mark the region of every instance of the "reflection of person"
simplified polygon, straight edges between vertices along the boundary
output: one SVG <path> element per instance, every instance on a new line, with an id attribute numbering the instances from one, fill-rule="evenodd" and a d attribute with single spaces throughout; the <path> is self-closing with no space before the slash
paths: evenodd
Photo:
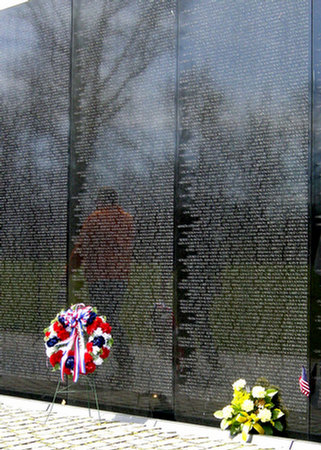
<path id="1" fill-rule="evenodd" d="M 133 218 L 118 205 L 118 193 L 110 187 L 104 187 L 99 190 L 97 200 L 97 209 L 85 221 L 81 229 L 79 237 L 71 254 L 69 266 L 71 270 L 77 269 L 82 265 L 88 286 L 92 306 L 96 306 L 107 318 L 113 329 L 112 333 L 115 340 L 113 348 L 120 370 L 124 363 L 128 369 L 128 362 L 129 350 L 126 344 L 119 320 L 119 315 L 129 276 L 133 242 Z"/>

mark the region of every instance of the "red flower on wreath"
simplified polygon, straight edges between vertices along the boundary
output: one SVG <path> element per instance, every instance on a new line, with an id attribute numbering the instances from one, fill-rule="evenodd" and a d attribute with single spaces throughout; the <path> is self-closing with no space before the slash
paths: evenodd
<path id="1" fill-rule="evenodd" d="M 101 352 L 100 356 L 102 359 L 106 359 L 109 355 L 110 351 L 108 348 L 104 347 L 102 347 L 102 354 Z"/>
<path id="2" fill-rule="evenodd" d="M 92 352 L 93 350 L 93 344 L 92 342 L 88 342 L 86 345 L 87 350 L 88 352 Z"/>
<path id="3" fill-rule="evenodd" d="M 92 356 L 88 353 L 85 353 L 85 361 L 86 373 L 93 373 L 95 371 L 96 367 L 96 365 L 94 364 Z"/>
<path id="4" fill-rule="evenodd" d="M 53 325 L 53 328 L 55 332 L 59 331 L 62 327 L 63 328 L 61 324 L 57 321 L 55 321 Z"/>
<path id="5" fill-rule="evenodd" d="M 70 334 L 64 329 L 62 330 L 57 332 L 57 337 L 62 341 L 67 340 L 65 339 L 69 338 Z"/>
<path id="6" fill-rule="evenodd" d="M 60 350 L 57 352 L 52 354 L 49 359 L 50 363 L 54 368 L 56 364 L 60 363 L 63 354 L 62 350 Z"/>
<path id="7" fill-rule="evenodd" d="M 57 335 L 58 339 L 59 339 L 62 341 L 66 340 L 70 335 L 70 333 L 57 321 L 56 321 L 53 326 L 53 328 Z"/>
<path id="8" fill-rule="evenodd" d="M 94 323 L 87 325 L 87 333 L 90 335 L 99 327 L 103 324 L 102 318 L 98 317 L 92 322 Z"/>
<path id="9" fill-rule="evenodd" d="M 63 373 L 67 375 L 71 375 L 72 374 L 71 369 L 68 368 L 64 366 L 63 371 Z"/>
<path id="10" fill-rule="evenodd" d="M 109 323 L 103 323 L 101 324 L 101 328 L 103 332 L 103 333 L 107 333 L 110 334 L 112 329 L 112 328 Z"/>

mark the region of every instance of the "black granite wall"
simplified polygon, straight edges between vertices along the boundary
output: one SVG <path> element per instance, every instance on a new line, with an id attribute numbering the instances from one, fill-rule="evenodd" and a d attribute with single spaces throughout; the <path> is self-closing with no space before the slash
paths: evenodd
<path id="1" fill-rule="evenodd" d="M 231 400 L 231 383 L 242 377 L 252 384 L 261 375 L 280 387 L 289 412 L 289 431 L 320 435 L 318 415 L 319 343 L 318 337 L 320 281 L 318 277 L 319 203 L 318 134 L 319 122 L 319 3 L 306 0 L 251 0 L 246 2 L 179 0 L 94 0 L 31 0 L 25 4 L 0 12 L 1 67 L 1 193 L 1 355 L 0 390 L 21 395 L 51 395 L 59 376 L 47 367 L 41 331 L 64 305 L 79 302 L 94 305 L 114 323 L 115 345 L 112 358 L 97 370 L 96 381 L 102 407 L 214 424 L 211 413 Z M 101 194 L 108 186 L 118 198 L 113 211 L 127 218 L 127 228 L 114 218 L 99 229 L 90 243 L 84 237 L 88 217 L 101 209 Z M 311 370 L 316 387 L 311 398 L 311 409 L 297 387 L 302 364 Z M 104 255 L 93 259 L 88 256 L 91 243 Z M 114 245 L 107 244 L 107 234 L 112 234 Z M 82 400 L 82 393 L 69 401 Z"/>

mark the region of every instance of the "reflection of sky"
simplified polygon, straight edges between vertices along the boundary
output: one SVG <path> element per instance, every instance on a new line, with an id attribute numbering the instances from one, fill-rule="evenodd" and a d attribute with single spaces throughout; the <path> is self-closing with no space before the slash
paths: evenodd
<path id="1" fill-rule="evenodd" d="M 180 32 L 179 69 L 182 80 L 191 69 L 205 72 L 213 88 L 221 90 L 228 101 L 228 109 L 222 110 L 220 119 L 222 123 L 233 120 L 235 125 L 234 139 L 242 140 L 243 124 L 239 117 L 248 105 L 268 111 L 275 122 L 279 121 L 290 105 L 289 98 L 296 92 L 306 97 L 309 78 L 309 57 L 310 21 L 309 0 L 264 1 L 252 0 L 241 2 L 203 0 L 198 2 L 185 0 L 180 2 Z M 172 49 L 175 44 L 175 18 L 169 9 L 167 15 L 163 13 L 161 26 L 167 28 L 169 43 L 158 42 L 156 32 L 154 45 L 164 46 L 164 52 L 153 61 L 142 74 L 126 85 L 126 93 L 131 101 L 119 112 L 115 121 L 103 125 L 96 146 L 98 159 L 94 162 L 95 170 L 102 173 L 102 178 L 117 177 L 112 164 L 108 169 L 103 162 L 111 148 L 116 162 L 121 159 L 140 175 L 151 166 L 151 158 L 157 161 L 165 160 L 175 152 L 175 122 L 174 99 L 176 63 Z M 37 44 L 32 24 L 23 13 L 28 6 L 23 6 L 1 12 L 0 19 L 5 25 L 0 28 L 0 46 L 2 53 L 0 71 L 1 90 L 24 88 L 24 80 L 12 76 L 11 67 L 19 68 L 19 62 L 34 55 Z M 108 74 L 145 10 L 133 2 L 129 6 L 119 9 L 110 22 L 113 30 L 105 42 L 105 58 L 101 67 L 101 75 Z M 95 22 L 98 9 L 87 7 L 86 20 L 89 24 Z M 284 152 L 284 166 L 296 167 L 296 159 L 289 157 Z M 122 77 L 127 71 L 130 57 L 122 67 Z M 302 144 L 299 137 L 292 146 L 291 151 Z M 191 90 L 198 90 L 198 86 L 190 86 Z"/>
<path id="2" fill-rule="evenodd" d="M 173 174 L 173 161 L 175 150 L 175 115 L 174 111 L 175 67 L 173 59 L 168 59 L 170 54 L 166 53 L 151 64 L 146 71 L 130 83 L 126 90 L 128 96 L 130 92 L 130 103 L 120 110 L 114 122 L 106 124 L 106 127 L 102 127 L 99 139 L 96 143 L 96 156 L 92 168 L 92 177 L 102 185 L 107 183 L 119 187 L 128 183 L 128 173 L 142 180 L 148 179 L 159 163 L 168 161 L 168 172 Z"/>
<path id="3" fill-rule="evenodd" d="M 210 88 L 222 91 L 227 106 L 220 111 L 219 120 L 223 130 L 230 130 L 225 124 L 234 122 L 233 138 L 236 145 L 242 145 L 247 131 L 246 115 L 250 109 L 256 117 L 265 115 L 276 129 L 281 123 L 288 138 L 281 144 L 276 139 L 274 143 L 282 154 L 283 173 L 294 175 L 284 180 L 283 188 L 294 203 L 301 203 L 306 200 L 305 179 L 303 175 L 306 162 L 299 159 L 304 139 L 302 130 L 306 131 L 307 110 L 304 101 L 308 100 L 309 84 L 310 6 L 308 0 L 264 1 L 250 0 L 246 2 L 237 2 L 204 0 L 199 2 L 191 1 L 180 2 L 179 77 L 188 82 L 190 72 L 205 74 Z M 128 166 L 138 174 L 147 176 L 151 166 L 151 159 L 160 160 L 174 154 L 175 134 L 174 100 L 176 60 L 169 49 L 147 67 L 144 73 L 129 83 L 125 90 L 131 101 L 118 113 L 116 122 L 102 127 L 97 146 L 97 155 L 94 172 L 100 174 L 103 183 L 107 180 L 119 182 L 119 169 L 115 170 L 118 161 L 122 160 L 122 167 Z M 142 17 L 131 7 L 120 9 L 113 23 L 114 35 L 106 40 L 105 58 L 101 73 L 106 76 L 121 52 L 137 22 Z M 193 139 L 189 142 L 195 152 L 200 144 L 201 136 L 194 123 Z M 169 40 L 174 38 L 175 20 L 168 11 L 167 23 Z M 196 96 L 201 92 L 200 86 L 188 85 L 190 92 Z M 246 195 L 241 187 L 248 182 L 244 179 L 237 183 L 240 197 Z M 104 162 L 111 151 L 115 162 L 107 166 Z M 234 173 L 234 178 L 242 177 L 242 160 L 239 164 L 239 174 Z M 294 96 L 301 97 L 301 103 L 294 100 Z M 293 110 L 297 115 L 294 124 Z M 232 190 L 232 181 L 227 188 Z"/>
<path id="4" fill-rule="evenodd" d="M 182 61 L 185 54 L 190 55 L 194 65 L 206 68 L 217 85 L 230 92 L 237 93 L 244 97 L 261 95 L 265 91 L 273 92 L 277 95 L 291 91 L 299 86 L 306 86 L 309 76 L 310 2 L 306 0 L 288 0 L 284 1 L 274 0 L 265 1 L 249 0 L 242 2 L 204 0 L 198 3 L 192 2 L 181 2 L 181 13 L 180 28 L 182 33 L 180 50 Z M 190 8 L 191 3 L 194 7 Z"/>
<path id="5" fill-rule="evenodd" d="M 314 131 L 313 154 L 313 173 L 314 181 L 312 189 L 313 201 L 316 211 L 316 215 L 321 214 L 321 31 L 321 8 L 320 2 L 314 2 L 314 12 L 313 23 L 314 35 L 313 39 L 314 51 L 313 59 L 314 79 L 314 93 L 313 112 L 314 126 L 313 131 Z"/>
<path id="6" fill-rule="evenodd" d="M 64 167 L 68 153 L 69 118 L 68 114 L 69 100 L 68 95 L 69 63 L 67 67 L 64 48 L 69 49 L 68 28 L 68 18 L 62 6 L 66 4 L 65 0 L 56 0 L 52 2 L 38 2 L 34 1 L 0 12 L 0 50 L 1 54 L 0 77 L 0 92 L 3 99 L 2 106 L 5 128 L 9 136 L 5 136 L 5 142 L 12 144 L 10 160 L 14 166 L 11 170 L 12 182 L 20 183 L 17 173 L 21 176 L 30 171 L 33 178 L 30 182 L 45 188 L 53 183 L 52 179 L 54 176 L 58 184 L 61 177 L 57 170 L 63 174 L 68 169 Z M 48 41 L 48 36 L 55 36 L 55 42 Z M 61 18 L 56 12 L 61 12 Z"/>
<path id="7" fill-rule="evenodd" d="M 35 49 L 36 41 L 32 23 L 29 17 L 23 13 L 28 10 L 28 5 L 22 5 L 12 8 L 6 10 L 0 11 L 0 56 L 1 60 L 0 71 L 0 88 L 2 92 L 7 92 L 11 89 L 23 89 L 25 85 L 21 72 L 18 83 L 17 77 L 17 73 L 19 73 L 20 67 L 24 60 L 32 57 Z"/>
<path id="8" fill-rule="evenodd" d="M 213 127 L 224 136 L 224 141 L 230 148 L 227 163 L 219 160 L 221 150 L 208 148 L 206 157 L 208 162 L 207 170 L 222 163 L 221 171 L 225 173 L 223 191 L 237 202 L 255 196 L 273 204 L 278 196 L 283 195 L 288 206 L 303 205 L 307 203 L 307 135 L 310 68 L 310 2 L 306 0 L 265 1 L 249 0 L 245 2 L 217 1 L 205 0 L 198 2 L 188 0 L 180 3 L 180 19 L 179 72 L 182 88 L 193 90 L 192 82 L 199 71 L 205 76 L 208 87 L 223 93 L 224 104 L 213 122 Z M 256 193 L 250 185 L 260 187 L 259 178 L 269 187 L 269 192 Z M 262 120 L 262 125 L 250 126 L 248 113 L 252 113 L 258 123 Z M 262 138 L 265 123 L 271 127 L 272 136 Z M 193 146 L 197 147 L 197 129 L 193 130 Z M 186 120 L 184 126 L 196 127 L 191 120 Z M 219 183 L 213 179 L 213 190 Z M 253 142 L 251 151 L 248 146 L 249 140 Z M 254 159 L 257 163 L 258 170 L 253 164 Z"/>
<path id="9" fill-rule="evenodd" d="M 125 178 L 130 173 L 141 179 L 149 179 L 152 168 L 173 158 L 175 151 L 175 104 L 174 100 L 175 86 L 175 71 L 176 67 L 175 58 L 175 24 L 176 20 L 170 9 L 166 9 L 163 5 L 157 5 L 161 13 L 155 29 L 155 34 L 146 45 L 147 51 L 157 51 L 157 57 L 153 58 L 144 71 L 140 72 L 140 67 L 137 65 L 138 76 L 134 76 L 126 85 L 124 97 L 130 99 L 129 103 L 125 104 L 120 109 L 115 120 L 106 123 L 101 127 L 99 137 L 96 143 L 96 158 L 91 168 L 92 177 L 101 184 L 121 185 L 127 182 Z M 125 47 L 130 45 L 133 36 L 137 36 L 137 26 L 141 27 L 139 39 L 144 31 L 144 27 L 149 27 L 147 11 L 150 5 L 143 6 L 138 8 L 135 1 L 119 10 L 110 21 L 111 28 L 105 41 L 105 51 L 100 71 L 101 77 L 107 77 L 113 70 Z M 140 58 L 133 54 L 121 61 L 120 68 L 112 78 L 102 98 L 108 106 L 108 96 L 112 96 L 121 82 L 131 70 L 132 65 L 139 64 Z M 166 29 L 167 39 L 158 40 L 158 34 Z M 173 166 L 169 165 L 167 170 L 173 172 Z M 136 50 L 144 52 L 144 48 Z"/>

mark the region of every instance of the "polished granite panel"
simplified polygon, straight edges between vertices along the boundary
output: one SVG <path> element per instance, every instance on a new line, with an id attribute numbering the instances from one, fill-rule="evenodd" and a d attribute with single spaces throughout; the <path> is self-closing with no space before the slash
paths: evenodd
<path id="1" fill-rule="evenodd" d="M 180 0 L 73 0 L 31 0 L 27 3 L 0 12 L 2 60 L 0 68 L 1 122 L 0 154 L 2 169 L 0 190 L 1 210 L 1 366 L 0 389 L 31 396 L 51 394 L 59 374 L 52 374 L 46 363 L 42 331 L 59 310 L 68 304 L 80 302 L 91 304 L 112 323 L 115 342 L 111 358 L 96 371 L 96 382 L 102 407 L 151 415 L 159 415 L 214 424 L 212 412 L 230 402 L 232 382 L 243 376 L 251 385 L 261 375 L 280 387 L 289 412 L 289 431 L 319 435 L 319 387 L 319 240 L 320 192 L 319 149 L 320 5 L 315 0 L 313 11 L 309 0 L 249 0 L 245 2 Z M 310 422 L 306 399 L 297 388 L 302 364 L 313 371 Z M 313 103 L 311 97 L 311 66 L 314 70 Z M 81 392 L 73 401 L 83 401 Z"/>

